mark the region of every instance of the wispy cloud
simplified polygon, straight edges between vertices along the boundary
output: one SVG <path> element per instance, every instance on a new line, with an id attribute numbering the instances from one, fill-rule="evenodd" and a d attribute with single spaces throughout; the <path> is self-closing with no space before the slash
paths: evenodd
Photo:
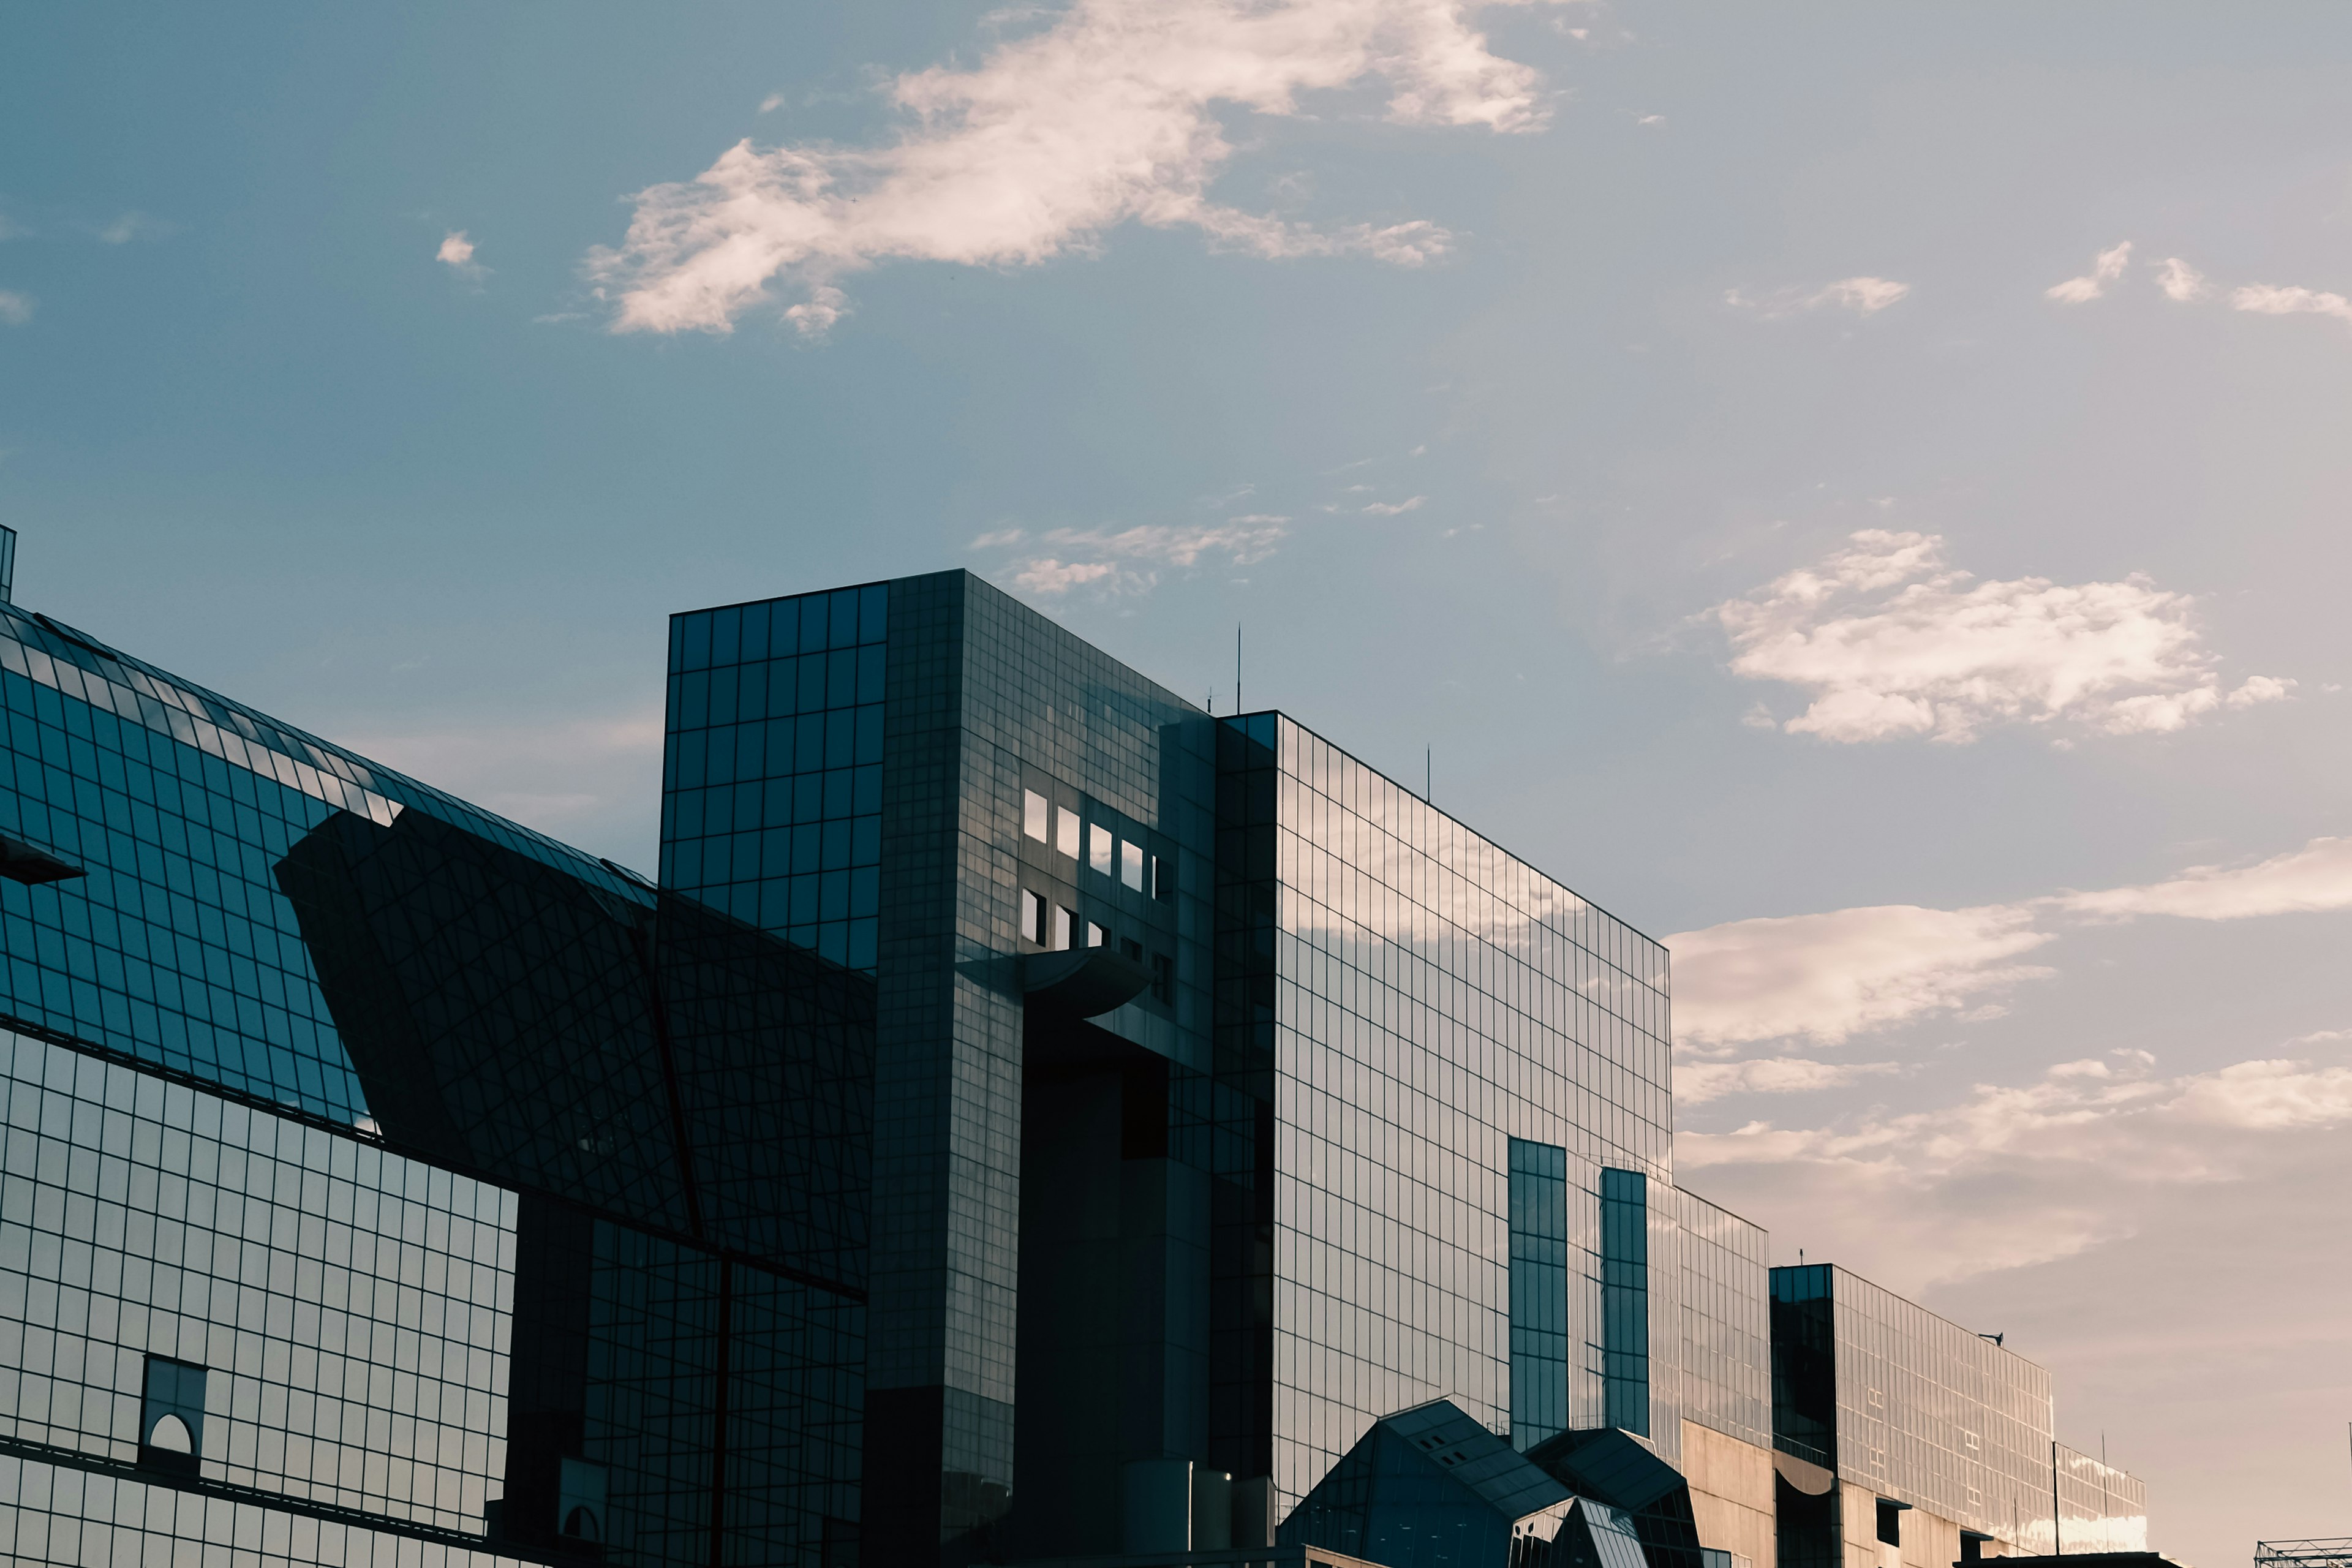
<path id="1" fill-rule="evenodd" d="M 121 245 L 139 240 L 153 240 L 167 237 L 178 230 L 178 225 L 134 210 L 124 212 L 97 230 L 97 237 L 107 245 Z"/>
<path id="2" fill-rule="evenodd" d="M 1866 1078 L 1894 1075 L 1901 1071 L 1899 1064 L 1889 1062 L 1832 1064 L 1799 1058 L 1769 1058 L 1734 1062 L 1679 1062 L 1675 1068 L 1674 1092 L 1677 1104 L 1701 1105 L 1733 1094 L 1770 1094 L 1805 1092 L 1844 1086 Z"/>
<path id="3" fill-rule="evenodd" d="M 1020 527 L 992 531 L 974 539 L 971 549 L 1017 551 L 1014 582 L 1031 593 L 1052 595 L 1091 584 L 1113 593 L 1142 592 L 1156 584 L 1160 567 L 1192 569 L 1205 558 L 1221 555 L 1232 566 L 1248 566 L 1271 555 L 1287 532 L 1293 519 L 1285 515 L 1251 512 L 1213 523 L 1140 525 L 1121 529 L 1054 529 L 1034 536 Z"/>
<path id="4" fill-rule="evenodd" d="M 1896 905 L 1843 910 L 1821 914 L 1743 920 L 1664 938 L 1674 963 L 1675 1034 L 1679 1046 L 1715 1051 L 1763 1040 L 1803 1038 L 1820 1046 L 1837 1046 L 1856 1034 L 1895 1026 L 1932 1014 L 1983 1009 L 1989 999 L 2022 981 L 2046 976 L 2051 971 L 2017 961 L 2052 937 L 2034 928 L 2033 911 L 2020 905 L 1953 910 Z"/>
<path id="5" fill-rule="evenodd" d="M 14 290 L 0 290 L 0 322 L 12 326 L 20 326 L 28 323 L 35 313 L 36 302 L 31 295 Z"/>
<path id="6" fill-rule="evenodd" d="M 2255 284 L 2239 288 L 2231 294 L 2231 307 L 2239 311 L 2271 315 L 2315 314 L 2352 324 L 2352 302 L 2340 293 L 2315 291 L 2307 288 Z"/>
<path id="7" fill-rule="evenodd" d="M 1675 1025 L 1677 1044 L 1706 1055 L 1766 1041 L 1803 1041 L 1821 1047 L 1938 1016 L 1986 1016 L 2007 989 L 2056 972 L 2021 959 L 2075 926 L 2160 917 L 2210 921 L 2352 911 L 2352 837 L 2313 838 L 2300 848 L 2237 866 L 2195 866 L 2158 881 L 2108 889 L 2063 891 L 1955 911 L 1894 904 L 1731 921 L 1664 938 L 1673 958 Z"/>
<path id="8" fill-rule="evenodd" d="M 2127 240 L 2097 255 L 2091 273 L 2065 280 L 2045 290 L 2046 297 L 2060 302 L 2073 304 L 2085 303 L 2103 297 L 2108 287 L 2121 278 L 2129 262 L 2133 245 Z"/>
<path id="9" fill-rule="evenodd" d="M 779 287 L 802 300 L 784 313 L 807 335 L 820 334 L 846 310 L 841 279 L 887 260 L 930 260 L 973 266 L 1028 266 L 1091 245 L 1121 223 L 1195 227 L 1219 247 L 1270 258 L 1356 253 L 1410 267 L 1444 254 L 1452 237 L 1428 220 L 1315 228 L 1218 204 L 1208 193 L 1234 150 L 1220 116 L 1222 105 L 1276 117 L 1299 114 L 1301 96 L 1380 78 L 1388 85 L 1388 118 L 1396 124 L 1529 132 L 1545 124 L 1550 106 L 1534 68 L 1495 55 L 1469 20 L 1477 0 L 1083 0 L 1041 31 L 997 44 L 970 70 L 938 66 L 895 78 L 886 97 L 907 119 L 893 140 L 870 147 L 735 144 L 696 178 L 642 190 L 625 241 L 590 253 L 586 268 L 613 308 L 614 331 L 724 332 Z"/>
<path id="10" fill-rule="evenodd" d="M 2158 287 L 2169 299 L 2176 302 L 2189 302 L 2202 297 L 2210 290 L 2203 274 L 2180 258 L 2168 258 L 2158 266 Z"/>
<path id="11" fill-rule="evenodd" d="M 2300 912 L 2326 912 L 2352 909 L 2352 838 L 2321 837 L 2298 849 L 2240 868 L 2196 867 L 2158 883 L 2098 891 L 2059 895 L 2052 901 L 2067 912 L 2116 920 L 2153 914 L 2214 921 Z"/>
<path id="12" fill-rule="evenodd" d="M 470 281 L 478 282 L 487 276 L 489 269 L 476 259 L 477 247 L 464 229 L 446 232 L 436 249 L 436 259 L 450 268 L 452 271 Z"/>
<path id="13" fill-rule="evenodd" d="M 1429 498 L 1425 495 L 1416 495 L 1399 502 L 1374 502 L 1361 507 L 1363 514 L 1380 516 L 1394 516 L 1414 510 L 1427 503 Z"/>
<path id="14" fill-rule="evenodd" d="M 2225 289 L 2216 286 L 2204 273 L 2180 257 L 2168 258 L 2157 268 L 2157 285 L 2167 298 L 2177 303 L 2189 303 L 2219 297 L 2235 312 L 2273 316 L 2314 315 L 2352 325 L 2352 300 L 2344 294 L 2296 285 L 2253 283 Z"/>
<path id="15" fill-rule="evenodd" d="M 2215 711 L 2282 700 L 2293 682 L 2258 675 L 2226 691 L 2193 621 L 2191 596 L 2158 588 L 2144 576 L 2065 586 L 2042 578 L 1979 582 L 1945 563 L 1941 536 L 1870 529 L 1851 535 L 1848 546 L 1709 612 L 1730 638 L 1732 671 L 1747 679 L 1789 683 L 1812 694 L 1809 707 L 1781 728 L 1847 743 L 1918 735 L 1948 743 L 1968 742 L 1990 723 L 2062 721 L 2111 735 L 2174 731 Z"/>
<path id="16" fill-rule="evenodd" d="M 1783 319 L 1805 311 L 1827 308 L 1845 309 L 1864 316 L 1873 315 L 1902 300 L 1911 293 L 1910 284 L 1871 276 L 1858 276 L 1837 280 L 1815 289 L 1784 289 L 1762 296 L 1751 296 L 1738 288 L 1727 292 L 1724 301 L 1732 308 L 1751 310 L 1767 320 Z"/>
<path id="17" fill-rule="evenodd" d="M 2201 1187 L 2256 1179 L 2340 1136 L 2352 1122 L 2352 1068 L 2306 1056 L 2256 1058 L 2203 1072 L 2161 1077 L 2146 1051 L 2129 1050 L 2057 1065 L 2023 1085 L 1977 1084 L 1956 1103 L 1897 1114 L 1876 1112 L 1822 1128 L 1783 1129 L 1758 1121 L 1729 1133 L 1678 1135 L 1678 1167 L 1738 1184 L 1744 1201 L 1806 1213 L 1812 1241 L 1870 1242 L 1866 1261 L 1840 1247 L 1834 1255 L 1861 1265 L 1898 1289 L 2073 1256 L 2158 1223 Z"/>

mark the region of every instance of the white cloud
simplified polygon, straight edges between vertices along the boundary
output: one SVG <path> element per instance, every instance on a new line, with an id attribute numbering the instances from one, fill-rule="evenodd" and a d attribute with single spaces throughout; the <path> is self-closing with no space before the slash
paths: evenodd
<path id="1" fill-rule="evenodd" d="M 1766 320 L 1776 320 L 1826 307 L 1844 308 L 1864 316 L 1874 314 L 1906 298 L 1911 291 L 1910 284 L 1870 276 L 1858 276 L 1834 281 L 1814 290 L 1785 289 L 1761 297 L 1752 297 L 1735 288 L 1725 295 L 1726 303 L 1735 308 L 1755 310 Z"/>
<path id="2" fill-rule="evenodd" d="M 1958 1103 L 1897 1114 L 1875 1112 L 1819 1129 L 1779 1129 L 1760 1121 L 1725 1134 L 1681 1133 L 1675 1142 L 1680 1170 L 1717 1172 L 1738 1184 L 1745 1202 L 1778 1196 L 1821 1205 L 1806 1218 L 1818 1253 L 1822 1229 L 1843 1240 L 1843 1259 L 1898 1289 L 2068 1257 L 2131 1234 L 2166 1213 L 2182 1189 L 2260 1176 L 2284 1138 L 2334 1133 L 2352 1123 L 2352 1067 L 2273 1057 L 2170 1078 L 2154 1075 L 2147 1054 L 2131 1050 L 2105 1058 L 2062 1063 L 2023 1086 L 1977 1085 Z"/>
<path id="3" fill-rule="evenodd" d="M 2325 912 L 2352 909 L 2352 837 L 2320 837 L 2297 849 L 2240 868 L 2199 867 L 2156 884 L 2059 896 L 2051 901 L 2067 912 L 2114 919 L 2156 914 L 2215 921 L 2294 912 Z"/>
<path id="4" fill-rule="evenodd" d="M 110 245 L 120 245 L 141 239 L 160 239 L 176 232 L 179 226 L 134 210 L 125 212 L 98 230 L 97 236 L 101 242 Z"/>
<path id="5" fill-rule="evenodd" d="M 467 279 L 477 281 L 487 276 L 488 269 L 475 259 L 477 247 L 463 229 L 446 232 L 437 248 L 435 258 Z"/>
<path id="6" fill-rule="evenodd" d="M 1945 563 L 1940 536 L 1871 529 L 1852 534 L 1848 547 L 1710 611 L 1730 637 L 1736 675 L 1797 685 L 1812 694 L 1809 707 L 1782 728 L 1848 743 L 1920 734 L 1944 742 L 1969 742 L 1989 723 L 2015 721 L 2043 723 L 2064 720 L 2110 735 L 2172 731 L 2218 709 L 2281 700 L 2291 682 L 2258 676 L 2225 693 L 2191 617 L 2193 600 L 2136 575 L 2124 581 L 2063 585 L 2040 577 L 1978 583 Z"/>
<path id="7" fill-rule="evenodd" d="M 2176 302 L 2189 302 L 2202 297 L 2210 291 L 2210 287 L 2203 274 L 2180 258 L 2168 258 L 2160 266 L 2158 278 L 2158 287 L 2167 297 Z"/>
<path id="8" fill-rule="evenodd" d="M 1034 536 L 1036 547 L 1055 547 L 1055 554 L 1034 556 L 1017 563 L 1015 584 L 1034 594 L 1054 595 L 1093 583 L 1111 592 L 1144 592 L 1157 584 L 1157 567 L 1192 568 L 1207 556 L 1223 555 L 1234 566 L 1247 566 L 1272 555 L 1294 520 L 1286 514 L 1253 513 L 1231 517 L 1219 523 L 1186 525 L 1138 525 L 1121 530 L 1061 528 Z M 1013 528 L 984 533 L 972 542 L 974 550 L 1013 548 L 1033 542 L 1025 529 Z"/>
<path id="9" fill-rule="evenodd" d="M 2306 288 L 2256 284 L 2239 288 L 2230 296 L 2232 308 L 2239 311 L 2274 315 L 2306 313 L 2322 315 L 2352 324 L 2352 302 L 2342 294 L 2315 291 Z"/>
<path id="10" fill-rule="evenodd" d="M 1082 584 L 1113 576 L 1119 569 L 1109 562 L 1067 563 L 1048 556 L 1027 561 L 1014 578 L 1018 585 L 1034 594 L 1055 595 Z"/>
<path id="11" fill-rule="evenodd" d="M 1361 510 L 1364 514 L 1381 516 L 1395 516 L 1419 509 L 1427 502 L 1428 497 L 1424 495 L 1416 495 L 1402 501 L 1393 503 L 1375 502 L 1365 505 Z"/>
<path id="12" fill-rule="evenodd" d="M 1208 190 L 1234 151 L 1219 115 L 1226 105 L 1270 117 L 1299 114 L 1301 95 L 1382 79 L 1390 121 L 1402 124 L 1526 132 L 1544 125 L 1549 107 L 1534 68 L 1494 55 L 1469 20 L 1474 0 L 1084 0 L 1041 31 L 996 44 L 972 69 L 934 67 L 895 78 L 886 93 L 906 120 L 892 140 L 872 147 L 735 144 L 695 179 L 644 189 L 622 245 L 592 250 L 586 268 L 614 308 L 614 331 L 725 332 L 776 285 L 806 295 L 813 309 L 793 320 L 812 335 L 842 314 L 839 279 L 893 258 L 980 266 L 1028 266 L 1088 245 L 1122 222 L 1198 228 L 1218 245 L 1265 257 L 1359 253 L 1412 266 L 1444 254 L 1451 236 L 1426 220 L 1318 230 L 1215 204 Z"/>
<path id="13" fill-rule="evenodd" d="M 761 100 L 758 110 L 761 114 L 767 114 L 785 105 L 788 100 L 787 96 L 782 92 L 772 92 Z"/>
<path id="14" fill-rule="evenodd" d="M 2132 249 L 2131 242 L 2126 241 L 2097 255 L 2092 272 L 2053 286 L 2045 291 L 2046 297 L 2063 303 L 2077 304 L 2097 300 L 2105 294 L 2107 286 L 2120 278 L 2128 264 Z"/>
<path id="15" fill-rule="evenodd" d="M 1736 1093 L 1759 1094 L 1801 1092 L 1843 1086 L 1865 1078 L 1899 1073 L 1899 1065 L 1892 1062 L 1831 1064 L 1797 1058 L 1769 1058 L 1734 1062 L 1696 1062 L 1676 1064 L 1673 1087 L 1677 1105 L 1706 1103 Z"/>
<path id="16" fill-rule="evenodd" d="M 0 323 L 15 326 L 26 324 L 35 313 L 36 303 L 32 296 L 15 290 L 0 290 Z"/>
<path id="17" fill-rule="evenodd" d="M 1954 911 L 1895 904 L 1732 921 L 1663 939 L 1672 956 L 1675 1036 L 1678 1046 L 1704 1056 L 1759 1041 L 1807 1039 L 1822 1047 L 1938 1015 L 1988 1016 L 2000 991 L 2054 971 L 2014 961 L 2051 940 L 2070 921 L 2103 923 L 2155 916 L 2215 921 L 2352 910 L 2352 837 L 2314 838 L 2300 848 L 2239 867 L 2193 867 L 2161 881 L 2109 889 L 2065 892 Z M 2304 1037 L 2295 1045 L 2338 1037 L 2331 1033 Z"/>
<path id="18" fill-rule="evenodd" d="M 2034 929 L 2032 910 L 2015 905 L 1950 910 L 1894 905 L 1735 921 L 1663 939 L 1673 958 L 1674 1035 L 1679 1046 L 1704 1050 L 1762 1040 L 1803 1037 L 1823 1046 L 1838 1045 L 1854 1035 L 1977 1005 L 2019 982 L 2051 973 L 2016 960 L 2051 937 Z"/>

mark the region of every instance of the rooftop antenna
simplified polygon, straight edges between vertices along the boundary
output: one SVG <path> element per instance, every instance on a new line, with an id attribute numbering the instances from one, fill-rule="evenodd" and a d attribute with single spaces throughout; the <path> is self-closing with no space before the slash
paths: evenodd
<path id="1" fill-rule="evenodd" d="M 1425 777 L 1424 798 L 1425 803 L 1433 803 L 1433 745 L 1425 747 Z"/>
<path id="2" fill-rule="evenodd" d="M 1243 711 L 1242 695 L 1243 684 L 1243 624 L 1237 619 L 1236 631 L 1236 671 L 1234 712 L 1238 714 Z"/>

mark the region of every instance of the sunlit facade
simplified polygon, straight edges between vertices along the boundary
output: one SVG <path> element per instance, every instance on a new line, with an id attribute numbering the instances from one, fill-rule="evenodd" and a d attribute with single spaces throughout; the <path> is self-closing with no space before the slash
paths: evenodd
<path id="1" fill-rule="evenodd" d="M 2144 1483 L 2055 1441 L 2051 1379 L 2045 1370 L 1988 1336 L 1973 1332 L 1839 1268 L 1812 1265 L 1771 1270 L 1775 1446 L 1780 1457 L 1780 1554 L 1785 1568 L 1892 1568 L 1892 1559 L 1935 1564 L 1991 1555 L 2146 1552 L 2147 1536 Z"/>

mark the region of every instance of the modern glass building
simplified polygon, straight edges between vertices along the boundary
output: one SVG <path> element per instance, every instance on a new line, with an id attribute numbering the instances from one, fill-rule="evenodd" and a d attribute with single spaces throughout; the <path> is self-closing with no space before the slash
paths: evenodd
<path id="1" fill-rule="evenodd" d="M 2138 1479 L 2055 1442 L 2050 1374 L 1992 1337 L 1970 1331 L 1839 1268 L 1814 1265 L 1771 1269 L 1774 1446 L 1780 1459 L 1779 1555 L 1784 1568 L 1863 1568 L 1913 1551 L 1916 1560 L 1942 1563 L 1988 1555 L 2147 1551 L 2145 1489 Z"/>
<path id="2" fill-rule="evenodd" d="M 1435 1404 L 1496 1438 L 1495 1473 L 1620 1477 L 1578 1520 L 1655 1519 L 1664 1477 L 1688 1477 L 1671 1521 L 1733 1567 L 1771 1563 L 1790 1535 L 1775 1500 L 1793 1461 L 1925 1509 L 1944 1494 L 1871 1468 L 1838 1382 L 1784 1370 L 1781 1291 L 1759 1229 L 1674 1184 L 1667 954 L 1657 943 L 1283 714 L 1212 717 L 963 572 L 689 612 L 671 621 L 659 873 L 652 879 L 556 843 L 174 677 L 89 634 L 0 602 L 0 1552 L 33 1563 L 604 1562 L 858 1568 L 1263 1546 L 1384 1420 Z M 1889 1365 L 1928 1366 L 1940 1340 L 1885 1338 Z M 1617 1553 L 1633 1535 L 1590 1523 L 1578 1552 Z M 1832 1311 L 1831 1344 L 1863 1342 Z"/>

